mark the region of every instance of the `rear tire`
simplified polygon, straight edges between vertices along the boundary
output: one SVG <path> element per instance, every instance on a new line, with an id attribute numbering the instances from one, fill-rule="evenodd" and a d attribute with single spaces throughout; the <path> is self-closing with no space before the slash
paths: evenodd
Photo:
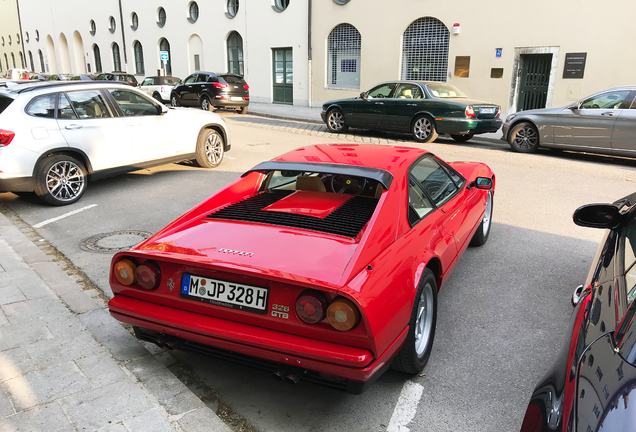
<path id="1" fill-rule="evenodd" d="M 532 123 L 527 122 L 523 122 L 514 126 L 511 130 L 508 137 L 508 143 L 514 151 L 524 153 L 531 153 L 536 152 L 540 145 L 540 141 L 538 131 Z"/>
<path id="2" fill-rule="evenodd" d="M 415 299 L 409 323 L 409 330 L 403 346 L 396 356 L 392 361 L 391 368 L 398 371 L 413 374 L 420 373 L 425 366 L 431 354 L 435 332 L 437 307 L 437 289 L 435 276 L 429 268 L 426 268 L 422 275 L 416 292 Z"/>
<path id="3" fill-rule="evenodd" d="M 248 106 L 244 106 L 237 109 L 237 111 L 238 113 L 243 115 L 248 113 Z"/>
<path id="4" fill-rule="evenodd" d="M 153 96 L 153 98 L 161 103 L 163 103 L 163 100 L 159 93 L 154 93 Z"/>
<path id="5" fill-rule="evenodd" d="M 176 94 L 172 94 L 171 97 L 171 106 L 176 107 L 182 106 L 177 95 Z"/>
<path id="6" fill-rule="evenodd" d="M 474 137 L 474 134 L 470 134 L 462 135 L 451 134 L 450 136 L 454 141 L 462 143 L 468 141 Z"/>
<path id="7" fill-rule="evenodd" d="M 343 112 L 339 108 L 334 108 L 329 110 L 327 114 L 327 119 L 326 124 L 330 132 L 335 133 L 342 133 L 348 131 L 348 126 L 346 125 Z"/>
<path id="8" fill-rule="evenodd" d="M 414 140 L 418 142 L 425 143 L 431 142 L 438 138 L 438 134 L 436 130 L 435 125 L 431 118 L 425 115 L 420 116 L 415 118 L 412 124 L 411 129 L 411 133 Z"/>
<path id="9" fill-rule="evenodd" d="M 224 141 L 222 135 L 217 131 L 213 129 L 206 129 L 200 133 L 196 148 L 196 161 L 200 167 L 207 168 L 215 168 L 220 164 L 224 156 Z"/>
<path id="10" fill-rule="evenodd" d="M 201 109 L 204 111 L 212 111 L 213 109 L 213 107 L 211 106 L 209 98 L 207 96 L 203 96 L 201 99 L 200 104 Z"/>
<path id="11" fill-rule="evenodd" d="M 35 192 L 39 199 L 48 204 L 59 206 L 72 204 L 79 200 L 86 190 L 86 171 L 82 163 L 73 157 L 59 154 L 47 157 L 40 161 L 36 169 L 35 176 Z"/>
<path id="12" fill-rule="evenodd" d="M 485 212 L 481 222 L 470 243 L 470 246 L 480 246 L 486 243 L 488 239 L 492 223 L 493 203 L 493 194 L 491 189 L 488 193 L 488 200 L 486 206 Z"/>

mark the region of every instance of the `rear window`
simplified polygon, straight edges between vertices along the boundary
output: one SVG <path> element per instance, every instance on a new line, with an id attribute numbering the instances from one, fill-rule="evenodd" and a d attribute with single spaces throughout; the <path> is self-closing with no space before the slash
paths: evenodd
<path id="1" fill-rule="evenodd" d="M 0 95 L 0 115 L 13 101 L 13 99 L 6 96 L 4 96 Z"/>
<path id="2" fill-rule="evenodd" d="M 222 75 L 219 77 L 223 78 L 228 84 L 246 85 L 246 82 L 242 77 L 234 75 Z"/>
<path id="3" fill-rule="evenodd" d="M 161 84 L 168 85 L 176 85 L 180 82 L 179 78 L 171 77 L 162 77 L 161 79 L 160 77 L 161 83 Z"/>
<path id="4" fill-rule="evenodd" d="M 136 82 L 136 80 L 134 76 L 130 75 L 120 75 L 116 77 L 118 81 L 131 82 Z"/>

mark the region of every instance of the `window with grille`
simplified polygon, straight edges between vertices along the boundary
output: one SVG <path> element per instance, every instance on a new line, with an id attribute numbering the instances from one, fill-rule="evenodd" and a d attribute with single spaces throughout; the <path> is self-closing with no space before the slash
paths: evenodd
<path id="1" fill-rule="evenodd" d="M 360 73 L 361 39 L 360 34 L 356 28 L 349 24 L 340 24 L 332 30 L 328 38 L 328 60 L 327 62 L 328 74 L 327 88 L 360 89 Z"/>
<path id="2" fill-rule="evenodd" d="M 136 70 L 136 74 L 141 75 L 145 74 L 144 66 L 143 49 L 141 44 L 137 41 L 134 44 L 134 50 Z"/>
<path id="3" fill-rule="evenodd" d="M 112 47 L 113 58 L 114 70 L 117 71 L 121 71 L 121 64 L 120 51 L 119 47 L 117 43 L 114 43 Z"/>
<path id="4" fill-rule="evenodd" d="M 227 3 L 227 10 L 226 14 L 228 18 L 234 18 L 238 12 L 239 6 L 239 0 L 228 0 Z"/>
<path id="5" fill-rule="evenodd" d="M 95 44 L 93 47 L 93 51 L 95 64 L 95 71 L 98 72 L 102 72 L 102 68 L 100 51 L 99 46 Z M 40 54 L 41 62 L 43 63 L 41 50 Z"/>
<path id="6" fill-rule="evenodd" d="M 30 65 L 30 70 L 33 72 L 37 71 L 36 70 L 34 64 L 33 56 L 31 51 L 29 49 L 28 53 Z"/>
<path id="7" fill-rule="evenodd" d="M 417 80 L 446 82 L 447 76 L 450 32 L 442 22 L 433 17 L 425 17 L 417 20 L 410 25 L 403 34 L 402 59 L 402 70 L 401 79 L 406 80 Z"/>
<path id="8" fill-rule="evenodd" d="M 43 54 L 41 50 L 38 50 L 38 52 L 40 63 L 40 70 L 43 74 L 45 71 L 45 67 Z"/>
<path id="9" fill-rule="evenodd" d="M 232 74 L 237 74 L 243 77 L 244 73 L 243 48 L 243 42 L 242 38 L 238 32 L 234 31 L 229 35 L 227 40 L 228 60 L 228 72 Z"/>

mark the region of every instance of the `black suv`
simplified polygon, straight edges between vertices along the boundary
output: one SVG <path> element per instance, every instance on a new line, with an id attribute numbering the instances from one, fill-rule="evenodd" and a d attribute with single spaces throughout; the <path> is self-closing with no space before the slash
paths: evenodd
<path id="1" fill-rule="evenodd" d="M 124 72 L 119 72 L 115 71 L 115 72 L 106 73 L 102 73 L 97 76 L 94 80 L 114 81 L 119 82 L 130 85 L 136 87 L 139 85 L 134 75 Z"/>
<path id="2" fill-rule="evenodd" d="M 215 108 L 224 108 L 235 109 L 242 114 L 246 114 L 249 102 L 249 86 L 241 76 L 230 74 L 219 74 L 208 72 L 197 72 L 187 77 L 182 83 L 174 87 L 171 94 L 171 102 L 172 106 L 199 106 L 204 110 L 211 110 Z"/>

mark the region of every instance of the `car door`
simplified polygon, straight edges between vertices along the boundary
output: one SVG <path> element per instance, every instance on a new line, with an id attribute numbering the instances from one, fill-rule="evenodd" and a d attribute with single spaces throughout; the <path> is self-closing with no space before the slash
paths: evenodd
<path id="1" fill-rule="evenodd" d="M 141 163 L 173 156 L 179 153 L 180 142 L 177 136 L 179 125 L 173 124 L 164 115 L 161 107 L 153 100 L 142 95 L 135 91 L 117 88 L 118 89 L 107 89 L 120 110 L 124 120 L 128 126 L 132 144 L 133 163 Z"/>
<path id="2" fill-rule="evenodd" d="M 155 81 L 153 77 L 149 77 L 144 79 L 144 80 L 139 88 L 142 91 L 146 94 L 150 96 L 152 96 L 154 87 L 150 87 L 155 85 Z"/>
<path id="3" fill-rule="evenodd" d="M 611 148 L 612 134 L 616 120 L 624 108 L 630 90 L 611 90 L 590 97 L 584 100 L 572 109 L 565 109 L 556 117 L 553 131 L 554 143 L 593 148 Z"/>
<path id="4" fill-rule="evenodd" d="M 365 93 L 365 97 L 355 101 L 356 103 L 351 105 L 349 109 L 352 118 L 351 122 L 359 125 L 364 128 L 382 130 L 388 130 L 387 120 L 383 117 L 385 105 L 396 86 L 396 82 L 391 83 L 383 83 L 371 89 Z M 345 119 L 347 118 L 345 112 Z"/>
<path id="5" fill-rule="evenodd" d="M 127 124 L 122 118 L 116 117 L 105 101 L 104 97 L 99 90 L 81 90 L 58 94 L 58 108 L 57 123 L 69 146 L 80 150 L 89 158 L 93 171 L 97 171 L 130 165 L 133 159 L 133 154 L 130 136 Z"/>
<path id="6" fill-rule="evenodd" d="M 208 78 L 208 74 L 198 74 L 195 82 L 191 84 L 192 86 L 191 90 L 194 97 L 193 100 L 193 104 L 196 100 L 196 105 L 200 105 L 200 99 L 202 95 L 206 92 L 206 88 L 208 84 L 206 82 Z"/>
<path id="7" fill-rule="evenodd" d="M 632 100 L 632 102 L 628 104 L 629 108 L 620 109 L 620 112 L 617 117 L 612 134 L 611 148 L 615 149 L 636 151 L 636 141 L 634 138 L 636 135 L 636 92 L 633 92 L 628 96 L 627 101 Z"/>
<path id="8" fill-rule="evenodd" d="M 420 110 L 425 96 L 423 91 L 419 85 L 412 83 L 399 83 L 389 99 L 385 100 L 383 105 L 379 105 L 381 114 L 388 127 L 392 130 L 408 132 L 411 126 L 411 121 L 416 112 Z"/>
<path id="9" fill-rule="evenodd" d="M 197 78 L 197 74 L 194 74 L 187 77 L 184 81 L 182 85 L 178 87 L 178 91 L 180 100 L 182 105 L 187 106 L 194 106 L 198 105 L 198 95 L 194 91 L 193 86 Z"/>

